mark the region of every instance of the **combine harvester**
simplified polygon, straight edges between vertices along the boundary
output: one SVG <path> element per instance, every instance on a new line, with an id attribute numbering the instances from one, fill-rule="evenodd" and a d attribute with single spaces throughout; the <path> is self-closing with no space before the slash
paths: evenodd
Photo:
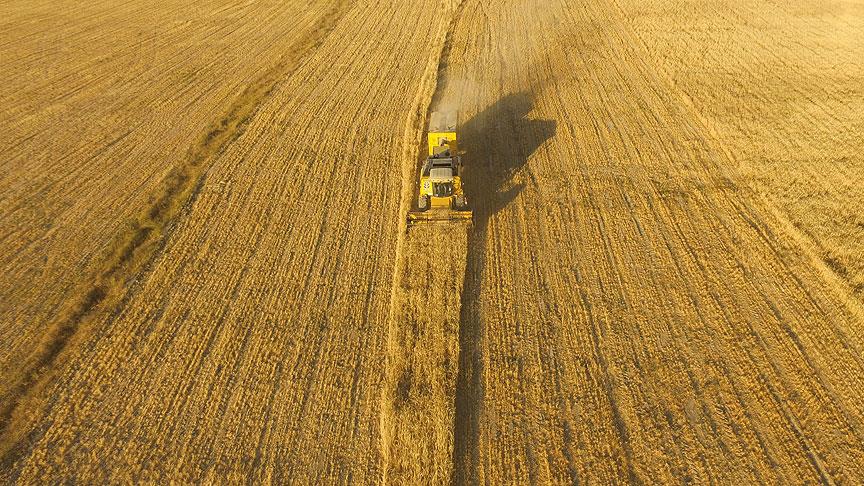
<path id="1" fill-rule="evenodd" d="M 462 165 L 458 150 L 456 133 L 457 119 L 457 112 L 432 112 L 430 121 L 428 136 L 428 156 L 421 170 L 419 182 L 419 194 L 416 207 L 408 213 L 408 226 L 424 223 L 472 222 L 472 213 L 462 187 Z"/>

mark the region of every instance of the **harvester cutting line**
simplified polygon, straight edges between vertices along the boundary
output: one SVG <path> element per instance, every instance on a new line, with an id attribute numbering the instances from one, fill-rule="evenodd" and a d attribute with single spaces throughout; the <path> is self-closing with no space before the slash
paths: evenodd
<path id="1" fill-rule="evenodd" d="M 473 215 L 462 187 L 462 163 L 456 137 L 457 112 L 432 112 L 430 120 L 428 138 L 428 156 L 420 172 L 418 204 L 408 214 L 408 226 L 424 223 L 472 222 Z"/>

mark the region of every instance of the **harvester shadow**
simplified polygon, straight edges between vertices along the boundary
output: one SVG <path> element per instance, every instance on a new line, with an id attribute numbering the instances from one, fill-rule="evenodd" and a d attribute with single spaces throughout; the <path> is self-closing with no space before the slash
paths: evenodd
<path id="1" fill-rule="evenodd" d="M 465 151 L 465 188 L 474 212 L 474 227 L 468 238 L 468 250 L 461 302 L 459 337 L 459 360 L 455 399 L 454 445 L 452 484 L 472 484 L 478 482 L 477 469 L 479 462 L 480 419 L 483 406 L 483 347 L 482 338 L 485 333 L 480 313 L 480 293 L 484 270 L 489 224 L 493 216 L 515 199 L 525 187 L 514 180 L 514 176 L 520 171 L 534 151 L 555 134 L 557 125 L 555 121 L 527 119 L 534 106 L 533 94 L 525 92 L 504 97 L 459 127 L 460 145 Z"/>

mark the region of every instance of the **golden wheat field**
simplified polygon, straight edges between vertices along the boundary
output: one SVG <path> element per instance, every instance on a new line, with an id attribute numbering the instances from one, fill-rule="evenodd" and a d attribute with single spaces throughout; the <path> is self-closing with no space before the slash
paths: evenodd
<path id="1" fill-rule="evenodd" d="M 0 405 L 0 483 L 32 483 L 569 484 L 584 483 L 859 484 L 864 477 L 864 1 L 798 0 L 782 3 L 751 0 L 313 0 L 91 1 L 7 0 L 0 2 Z M 459 110 L 458 130 L 474 224 L 408 225 L 430 112 Z"/>

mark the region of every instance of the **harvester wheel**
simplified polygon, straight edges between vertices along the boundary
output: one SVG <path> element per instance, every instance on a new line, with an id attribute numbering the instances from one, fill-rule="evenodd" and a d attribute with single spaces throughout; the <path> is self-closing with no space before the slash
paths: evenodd
<path id="1" fill-rule="evenodd" d="M 418 198 L 418 209 L 422 211 L 425 211 L 428 207 L 428 196 L 423 195 Z"/>
<path id="2" fill-rule="evenodd" d="M 467 205 L 465 196 L 463 195 L 457 195 L 454 199 L 454 205 L 455 209 L 464 209 Z"/>

